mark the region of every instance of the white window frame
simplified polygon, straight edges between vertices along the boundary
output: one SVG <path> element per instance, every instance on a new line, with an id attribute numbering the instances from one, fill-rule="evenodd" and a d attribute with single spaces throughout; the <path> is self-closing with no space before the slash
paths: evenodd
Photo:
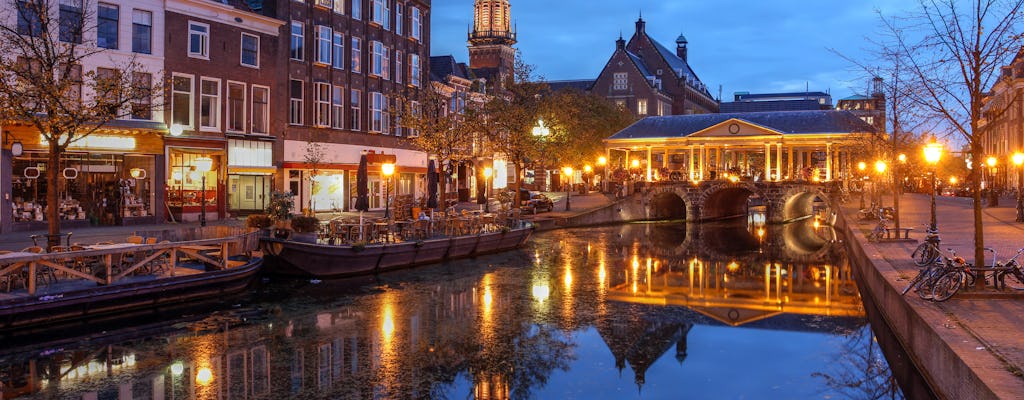
<path id="1" fill-rule="evenodd" d="M 382 68 L 383 66 L 383 51 L 384 47 L 382 42 L 375 40 L 371 42 L 370 51 L 371 49 L 371 67 L 369 73 L 370 75 L 379 77 L 383 76 Z"/>
<path id="2" fill-rule="evenodd" d="M 401 50 L 396 49 L 394 58 L 395 62 L 395 70 L 394 79 L 395 83 L 403 83 L 403 78 L 404 72 L 402 68 L 403 64 L 403 59 L 404 55 Z"/>
<path id="3" fill-rule="evenodd" d="M 196 84 L 195 75 L 178 73 L 172 73 L 171 90 L 171 121 L 174 125 L 174 96 L 177 94 L 187 94 L 189 99 L 188 104 L 189 109 L 188 114 L 188 123 L 181 125 L 185 128 L 190 130 L 194 129 L 196 120 L 195 115 L 195 90 Z M 178 77 L 183 78 L 187 78 L 189 81 L 189 92 L 175 91 L 173 79 Z"/>
<path id="4" fill-rule="evenodd" d="M 305 85 L 303 81 L 294 79 L 290 79 L 288 84 L 289 112 L 289 125 L 303 125 L 304 119 L 304 93 Z M 292 97 L 292 88 L 293 82 L 299 82 L 300 86 L 300 90 L 299 97 L 297 98 Z"/>
<path id="5" fill-rule="evenodd" d="M 248 104 L 248 90 L 245 82 L 227 80 L 225 87 L 225 119 L 225 131 L 230 132 L 240 132 L 244 133 L 247 126 L 246 111 L 246 104 Z M 231 126 L 231 121 L 233 116 L 231 113 L 232 109 L 231 104 L 231 86 L 242 86 L 241 117 L 242 130 L 232 129 Z"/>
<path id="6" fill-rule="evenodd" d="M 218 78 L 200 77 L 198 88 L 199 88 L 200 109 L 199 124 L 200 131 L 208 131 L 217 132 L 221 131 L 222 101 L 222 80 Z M 213 125 L 203 125 L 202 104 L 208 97 L 210 100 L 210 110 L 211 114 L 209 118 L 213 121 Z M 203 82 L 216 82 L 216 94 L 210 95 L 203 93 Z"/>
<path id="7" fill-rule="evenodd" d="M 351 89 L 350 94 L 350 130 L 355 131 L 360 131 L 362 127 L 361 124 L 361 117 L 362 91 L 358 89 Z"/>
<path id="8" fill-rule="evenodd" d="M 330 27 L 322 25 L 316 25 L 315 34 L 315 38 L 316 42 L 314 63 L 318 65 L 322 65 L 326 66 L 331 65 L 332 49 L 333 29 Z"/>
<path id="9" fill-rule="evenodd" d="M 404 34 L 404 19 L 403 4 L 396 2 L 395 7 L 395 15 L 394 33 L 400 36 Z"/>
<path id="10" fill-rule="evenodd" d="M 357 20 L 362 20 L 362 16 L 361 7 L 362 0 L 352 0 L 351 4 L 352 4 L 351 18 Z"/>
<path id="11" fill-rule="evenodd" d="M 413 116 L 417 116 L 421 113 L 420 102 L 416 101 L 410 101 L 410 111 Z M 407 130 L 408 137 L 419 137 L 419 132 L 415 129 L 410 126 Z"/>
<path id="12" fill-rule="evenodd" d="M 190 20 L 187 24 L 188 30 L 187 53 L 188 57 L 209 60 L 210 42 L 210 25 L 208 24 Z M 193 51 L 192 46 L 193 36 L 198 36 L 200 48 L 198 52 Z M 201 32 L 197 30 L 193 30 L 193 27 L 205 29 L 205 32 Z"/>
<path id="13" fill-rule="evenodd" d="M 332 38 L 332 67 L 340 70 L 344 70 L 344 62 L 346 58 L 345 47 L 345 39 L 344 34 L 338 32 L 334 32 Z"/>
<path id="14" fill-rule="evenodd" d="M 348 93 L 343 86 L 334 85 L 332 86 L 331 101 L 331 127 L 334 129 L 344 129 L 344 99 L 346 94 Z"/>
<path id="15" fill-rule="evenodd" d="M 260 66 L 259 60 L 260 58 L 260 36 L 246 33 L 240 33 L 240 60 L 240 65 L 248 67 L 257 68 L 257 70 Z M 246 37 L 250 37 L 255 39 L 256 45 L 255 64 L 248 64 L 244 62 L 245 47 L 244 45 Z"/>
<path id="16" fill-rule="evenodd" d="M 421 40 L 422 26 L 422 19 L 421 12 L 418 7 L 410 7 L 410 15 L 412 19 L 411 26 L 411 33 L 410 37 L 418 41 Z"/>
<path id="17" fill-rule="evenodd" d="M 314 85 L 314 126 L 319 127 L 329 127 L 331 123 L 331 95 L 332 91 L 330 83 L 320 82 L 316 82 Z"/>
<path id="18" fill-rule="evenodd" d="M 383 133 L 383 111 L 386 106 L 384 103 L 386 99 L 382 93 L 378 92 L 371 92 L 370 102 L 371 122 L 369 131 L 375 133 Z"/>
<path id="19" fill-rule="evenodd" d="M 343 15 L 345 14 L 345 0 L 333 0 L 332 9 L 335 13 Z"/>
<path id="20" fill-rule="evenodd" d="M 291 60 L 304 61 L 304 24 L 300 21 L 292 20 L 290 27 L 289 56 Z M 295 32 L 296 26 L 299 31 Z M 298 43 L 298 48 L 294 45 Z"/>
<path id="21" fill-rule="evenodd" d="M 617 72 L 613 74 L 613 90 L 628 90 L 628 73 L 624 72 Z"/>
<path id="22" fill-rule="evenodd" d="M 266 86 L 252 84 L 250 87 L 250 116 L 255 117 L 257 104 L 255 102 L 256 97 L 255 94 L 256 90 L 265 90 L 266 96 L 266 100 L 265 109 L 263 113 L 262 123 L 265 129 L 262 131 L 258 130 L 256 126 L 256 118 L 250 118 L 250 132 L 253 134 L 259 134 L 268 135 L 270 128 L 270 103 L 271 99 L 270 92 L 270 87 Z"/>
<path id="23" fill-rule="evenodd" d="M 153 21 L 154 15 L 153 11 L 133 8 L 131 17 L 132 25 L 131 35 L 132 41 L 132 53 L 148 54 L 152 54 L 154 49 Z M 137 27 L 148 27 L 148 37 L 147 39 L 148 51 L 141 51 L 142 49 L 136 49 L 134 39 L 136 35 Z"/>
<path id="24" fill-rule="evenodd" d="M 390 80 L 390 70 L 391 72 L 390 65 L 391 51 L 389 47 L 383 45 L 382 57 L 383 55 L 382 76 L 384 80 Z"/>
<path id="25" fill-rule="evenodd" d="M 413 86 L 420 87 L 420 83 L 421 77 L 420 70 L 419 55 L 415 53 L 408 54 L 410 58 L 409 63 L 410 72 L 409 83 Z"/>
<path id="26" fill-rule="evenodd" d="M 326 9 L 331 9 L 333 5 L 333 4 L 332 0 L 315 0 L 314 2 L 314 6 Z"/>
<path id="27" fill-rule="evenodd" d="M 362 73 L 361 50 L 361 38 L 353 36 L 352 39 L 351 53 L 350 70 L 354 73 Z"/>
<path id="28" fill-rule="evenodd" d="M 637 101 L 637 114 L 642 116 L 644 115 L 648 115 L 648 100 L 645 98 L 638 98 Z"/>

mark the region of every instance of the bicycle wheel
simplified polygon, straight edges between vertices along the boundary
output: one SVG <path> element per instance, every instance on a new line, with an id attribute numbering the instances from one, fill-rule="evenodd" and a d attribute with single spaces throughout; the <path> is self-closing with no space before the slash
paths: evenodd
<path id="1" fill-rule="evenodd" d="M 936 266 L 932 266 L 927 269 L 921 281 L 917 286 L 916 291 L 917 295 L 923 299 L 927 300 L 931 300 L 933 296 L 932 293 L 934 285 L 940 276 L 943 275 L 943 269 Z"/>
<path id="2" fill-rule="evenodd" d="M 904 295 L 912 289 L 916 287 L 922 279 L 925 274 L 926 269 L 921 269 L 917 275 L 913 278 L 911 280 L 907 286 L 901 291 L 901 295 Z"/>
<path id="3" fill-rule="evenodd" d="M 919 245 L 912 254 L 913 261 L 918 266 L 923 266 L 933 263 L 938 257 L 938 253 L 934 246 L 927 242 L 924 242 Z"/>
<path id="4" fill-rule="evenodd" d="M 937 279 L 932 288 L 932 300 L 939 302 L 945 301 L 957 293 L 964 281 L 964 273 L 961 271 L 956 270 L 948 272 Z"/>

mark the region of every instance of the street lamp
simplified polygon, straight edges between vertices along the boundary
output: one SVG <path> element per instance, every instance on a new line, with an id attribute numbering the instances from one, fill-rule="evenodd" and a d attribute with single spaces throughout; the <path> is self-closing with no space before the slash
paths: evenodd
<path id="1" fill-rule="evenodd" d="M 385 211 L 384 218 L 389 219 L 390 217 L 389 201 L 390 193 L 390 177 L 394 174 L 395 170 L 395 164 L 386 162 L 381 165 L 381 171 L 385 179 Z"/>
<path id="2" fill-rule="evenodd" d="M 864 194 L 866 190 L 864 186 L 864 173 L 867 167 L 864 161 L 859 162 L 857 167 L 860 172 L 861 178 L 862 183 L 860 193 L 861 191 L 860 202 L 860 208 L 861 210 L 865 209 L 865 201 Z"/>
<path id="3" fill-rule="evenodd" d="M 997 158 L 994 156 L 990 156 L 986 158 L 986 163 L 989 167 L 989 185 L 988 189 L 989 193 L 989 206 L 992 207 L 998 206 L 998 194 L 996 191 L 996 170 Z"/>
<path id="4" fill-rule="evenodd" d="M 606 191 L 605 186 L 608 178 L 607 167 L 607 159 L 604 155 L 597 158 L 597 166 L 602 167 L 601 190 L 602 193 Z"/>
<path id="5" fill-rule="evenodd" d="M 493 171 L 491 167 L 484 167 L 483 172 L 485 178 L 485 182 L 484 195 L 486 200 L 484 206 L 484 211 L 489 214 L 489 204 L 490 200 L 489 198 L 490 186 L 490 181 Z"/>
<path id="6" fill-rule="evenodd" d="M 877 160 L 874 165 L 875 169 L 879 176 L 879 178 L 876 182 L 875 189 L 877 200 L 877 207 L 880 208 L 882 207 L 882 201 L 883 195 L 882 191 L 877 188 L 877 182 L 883 182 L 883 178 L 882 176 L 885 172 L 887 168 L 887 164 L 882 160 Z"/>
<path id="7" fill-rule="evenodd" d="M 937 227 L 936 206 L 935 199 L 937 187 L 937 165 L 941 158 L 943 148 L 942 144 L 935 142 L 931 142 L 924 147 L 924 154 L 926 162 L 932 165 L 932 185 L 930 193 L 930 229 L 934 231 Z"/>
<path id="8" fill-rule="evenodd" d="M 550 136 L 550 129 L 544 125 L 543 119 L 538 119 L 538 125 L 532 128 L 532 135 L 536 137 L 543 138 Z"/>
<path id="9" fill-rule="evenodd" d="M 566 188 L 567 195 L 566 198 L 566 204 L 565 211 L 570 211 L 570 199 L 572 187 L 572 180 L 573 168 L 568 166 L 562 168 L 563 174 L 568 177 L 569 183 Z"/>
<path id="10" fill-rule="evenodd" d="M 206 217 L 206 208 L 205 191 L 206 173 L 212 169 L 212 164 L 213 160 L 207 156 L 202 156 L 196 158 L 193 162 L 197 172 L 201 175 L 201 204 L 200 223 L 201 227 L 205 227 L 207 222 Z"/>
<path id="11" fill-rule="evenodd" d="M 1015 152 L 1012 157 L 1013 163 L 1017 166 L 1018 174 L 1017 187 L 1016 189 L 1017 193 L 1016 222 L 1024 222 L 1024 197 L 1024 193 L 1022 193 L 1022 187 L 1024 187 L 1024 153 L 1020 152 Z"/>
<path id="12" fill-rule="evenodd" d="M 584 165 L 583 172 L 583 176 L 585 187 L 584 194 L 589 194 L 590 184 L 591 186 L 590 180 L 591 174 L 593 170 L 591 166 L 588 164 Z"/>

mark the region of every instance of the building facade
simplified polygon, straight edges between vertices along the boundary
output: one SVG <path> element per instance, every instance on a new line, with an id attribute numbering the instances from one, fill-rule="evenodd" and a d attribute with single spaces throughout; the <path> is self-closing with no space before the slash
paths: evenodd
<path id="1" fill-rule="evenodd" d="M 720 106 L 720 112 L 725 113 L 748 112 L 794 111 L 809 110 L 828 110 L 833 108 L 831 95 L 824 92 L 801 92 L 779 93 L 763 93 L 735 92 L 733 102 L 723 102 Z"/>
<path id="2" fill-rule="evenodd" d="M 856 94 L 839 100 L 836 106 L 837 110 L 849 111 L 874 127 L 877 132 L 887 132 L 886 128 L 887 124 L 886 111 L 886 97 L 883 88 L 883 81 L 881 77 L 874 77 L 872 81 L 871 93 L 868 95 Z"/>
<path id="3" fill-rule="evenodd" d="M 115 225 L 157 222 L 163 214 L 164 203 L 162 134 L 167 130 L 152 106 L 164 101 L 158 93 L 131 103 L 127 109 L 117 111 L 118 117 L 87 137 L 72 143 L 61 157 L 58 183 L 59 205 L 46 204 L 47 181 L 45 168 L 49 147 L 39 131 L 29 125 L 15 121 L 4 122 L 1 127 L 4 145 L 1 159 L 0 189 L 4 194 L 4 201 L 0 203 L 0 232 L 44 229 L 47 223 L 45 211 L 50 206 L 59 207 L 62 227 L 70 228 L 93 225 Z M 99 95 L 92 90 L 93 85 L 81 85 L 84 80 L 104 78 L 131 79 L 132 85 L 149 90 L 163 80 L 164 48 L 164 24 L 163 1 L 149 0 L 112 0 L 101 2 L 49 1 L 53 9 L 49 14 L 62 20 L 49 24 L 61 42 L 72 43 L 84 50 L 96 52 L 85 57 L 74 67 L 80 84 L 76 94 L 84 103 Z M 21 33 L 41 24 L 29 6 L 12 8 L 2 22 Z M 4 57 L 25 58 L 28 63 L 31 55 L 5 53 Z M 70 26 L 81 26 L 77 33 L 64 30 Z"/>
<path id="4" fill-rule="evenodd" d="M 278 36 L 284 21 L 264 16 L 241 1 L 215 2 L 200 0 L 167 0 L 166 5 L 166 56 L 165 70 L 168 77 L 166 96 L 169 100 L 164 112 L 169 129 L 165 142 L 165 167 L 167 202 L 169 218 L 176 221 L 195 221 L 205 205 L 206 220 L 222 218 L 227 215 L 263 210 L 269 200 L 273 181 L 275 136 L 281 129 L 280 112 L 272 112 L 278 105 L 271 98 L 283 89 L 276 87 L 284 70 L 276 58 L 280 54 Z M 210 171 L 202 171 L 196 160 L 206 157 L 212 160 Z"/>
<path id="5" fill-rule="evenodd" d="M 983 117 L 978 128 L 982 131 L 982 146 L 986 156 L 994 156 L 998 160 L 995 169 L 996 174 L 992 178 L 986 177 L 987 186 L 1008 187 L 1020 188 L 1023 184 L 1011 175 L 1007 175 L 1008 169 L 1002 166 L 1013 165 L 1012 157 L 1014 153 L 1024 151 L 1024 47 L 1015 56 L 1010 64 L 1002 67 L 999 79 L 995 83 L 984 100 Z"/>

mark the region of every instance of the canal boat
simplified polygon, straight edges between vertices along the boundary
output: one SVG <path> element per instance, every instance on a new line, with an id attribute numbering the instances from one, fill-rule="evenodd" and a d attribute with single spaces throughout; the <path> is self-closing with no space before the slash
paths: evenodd
<path id="1" fill-rule="evenodd" d="M 256 249 L 256 232 L 233 237 L 169 243 L 133 245 L 119 244 L 104 248 L 58 253 L 13 253 L 0 256 L 0 272 L 6 275 L 17 274 L 24 276 L 68 275 L 45 284 L 40 284 L 41 279 L 30 279 L 23 289 L 0 292 L 0 331 L 20 331 L 61 324 L 76 320 L 91 322 L 156 313 L 166 309 L 200 302 L 242 292 L 255 282 L 263 264 L 263 258 L 244 254 Z M 100 264 L 91 275 L 68 265 L 84 259 L 100 260 Z M 139 262 L 124 265 L 121 269 L 111 269 L 112 260 L 122 260 L 130 254 Z M 158 270 L 148 270 L 149 265 L 162 257 L 166 263 Z M 108 266 L 104 273 L 103 262 Z"/>
<path id="2" fill-rule="evenodd" d="M 268 237 L 260 238 L 266 262 L 265 272 L 273 275 L 308 278 L 332 278 L 362 275 L 415 266 L 500 252 L 518 248 L 527 240 L 534 230 L 533 225 L 526 221 L 519 221 L 514 226 L 491 231 L 483 231 L 472 234 L 440 237 L 421 240 L 371 244 L 346 244 L 338 245 L 302 242 Z"/>

